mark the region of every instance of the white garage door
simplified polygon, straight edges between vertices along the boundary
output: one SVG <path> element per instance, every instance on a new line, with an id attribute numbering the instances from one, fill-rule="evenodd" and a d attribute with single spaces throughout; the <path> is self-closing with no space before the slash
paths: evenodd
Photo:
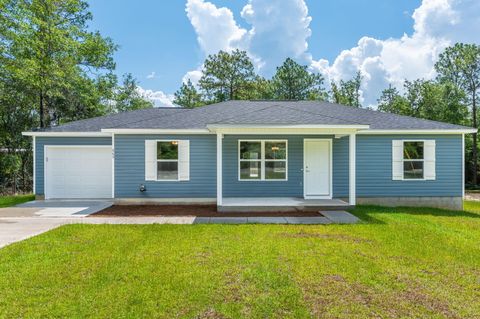
<path id="1" fill-rule="evenodd" d="M 83 146 L 79 147 L 71 146 L 47 146 L 45 152 L 45 198 L 112 198 L 112 150 L 110 146 Z"/>

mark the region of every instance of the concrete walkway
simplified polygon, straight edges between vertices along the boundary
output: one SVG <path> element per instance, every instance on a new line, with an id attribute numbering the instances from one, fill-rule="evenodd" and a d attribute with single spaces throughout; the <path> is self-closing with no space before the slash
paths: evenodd
<path id="1" fill-rule="evenodd" d="M 225 217 L 166 216 L 146 217 L 96 217 L 84 218 L 90 214 L 101 210 L 113 204 L 111 202 L 99 201 L 35 201 L 12 207 L 0 209 L 0 248 L 9 244 L 29 238 L 63 225 L 76 223 L 89 224 L 293 224 L 336 224 L 355 223 L 360 220 L 346 211 L 336 211 L 322 212 L 323 216 L 313 217 L 229 217 L 227 212 Z"/>

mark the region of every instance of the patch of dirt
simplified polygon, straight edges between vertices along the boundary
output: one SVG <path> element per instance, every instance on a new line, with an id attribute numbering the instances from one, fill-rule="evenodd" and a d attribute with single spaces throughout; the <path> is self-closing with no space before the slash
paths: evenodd
<path id="1" fill-rule="evenodd" d="M 364 316 L 372 318 L 382 318 L 387 317 L 391 318 L 422 317 L 433 314 L 440 315 L 447 318 L 461 318 L 451 308 L 447 302 L 430 295 L 420 287 L 416 287 L 410 286 L 406 289 L 401 291 L 395 290 L 379 290 L 360 283 L 347 281 L 342 275 L 325 275 L 319 283 L 301 284 L 306 303 L 310 305 L 313 317 L 358 317 L 360 313 Z M 332 315 L 332 309 L 337 309 L 333 312 L 337 315 Z"/>
<path id="2" fill-rule="evenodd" d="M 317 238 L 326 239 L 339 240 L 359 243 L 370 242 L 371 242 L 371 240 L 355 237 L 343 234 L 325 234 L 315 233 L 300 232 L 296 233 L 283 233 L 279 234 L 280 236 L 290 238 Z"/>
<path id="3" fill-rule="evenodd" d="M 465 196 L 465 200 L 476 201 L 480 201 L 480 193 L 474 192 L 466 192 Z"/>
<path id="4" fill-rule="evenodd" d="M 317 217 L 322 216 L 318 211 L 278 212 L 218 212 L 216 205 L 114 205 L 96 213 L 89 215 L 89 217 L 113 217 L 118 216 L 122 217 L 129 216 L 185 216 L 208 217 L 280 217 L 284 216 L 293 217 Z"/>
<path id="5" fill-rule="evenodd" d="M 197 319 L 221 319 L 228 318 L 223 315 L 215 310 L 211 308 L 200 314 L 195 317 Z"/>

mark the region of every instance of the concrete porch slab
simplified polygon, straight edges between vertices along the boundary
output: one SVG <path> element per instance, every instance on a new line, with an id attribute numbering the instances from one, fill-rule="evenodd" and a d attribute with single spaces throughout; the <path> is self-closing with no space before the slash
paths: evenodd
<path id="1" fill-rule="evenodd" d="M 225 197 L 223 200 L 222 205 L 218 207 L 218 210 L 222 212 L 269 212 L 273 211 L 278 212 L 290 212 L 302 210 L 341 210 L 350 207 L 349 203 L 339 199 L 308 199 L 292 197 L 243 197 L 239 198 Z"/>

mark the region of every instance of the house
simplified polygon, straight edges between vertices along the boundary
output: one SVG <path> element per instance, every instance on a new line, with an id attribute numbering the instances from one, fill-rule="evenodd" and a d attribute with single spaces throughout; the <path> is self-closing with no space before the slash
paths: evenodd
<path id="1" fill-rule="evenodd" d="M 34 159 L 34 191 L 38 198 L 52 199 L 73 198 L 113 198 L 120 203 L 143 203 L 147 202 L 174 203 L 217 203 L 219 210 L 257 209 L 262 207 L 295 208 L 309 206 L 347 206 L 356 204 L 409 205 L 461 208 L 464 191 L 464 135 L 477 131 L 472 128 L 317 101 L 229 101 L 193 109 L 175 108 L 158 108 L 139 110 L 72 122 L 44 130 L 23 133 L 33 137 Z"/>

